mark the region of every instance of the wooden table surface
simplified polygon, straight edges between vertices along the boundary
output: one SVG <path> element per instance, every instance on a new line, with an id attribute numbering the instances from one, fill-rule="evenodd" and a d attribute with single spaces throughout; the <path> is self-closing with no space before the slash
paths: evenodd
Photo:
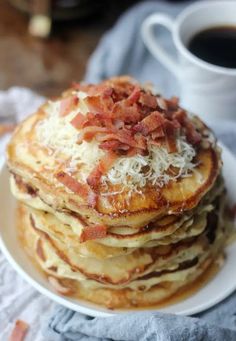
<path id="1" fill-rule="evenodd" d="M 53 31 L 51 37 L 46 40 L 42 40 L 31 37 L 28 33 L 28 16 L 20 12 L 14 8 L 5 0 L 0 0 L 0 91 L 15 85 L 28 87 L 46 96 L 54 96 L 58 94 L 70 84 L 74 80 L 78 81 L 82 79 L 84 74 L 87 61 L 90 55 L 96 46 L 101 35 L 113 24 L 120 13 L 134 1 L 126 1 L 124 5 L 114 6 L 108 11 L 104 11 L 87 19 L 72 21 L 74 22 L 58 22 L 53 24 Z"/>

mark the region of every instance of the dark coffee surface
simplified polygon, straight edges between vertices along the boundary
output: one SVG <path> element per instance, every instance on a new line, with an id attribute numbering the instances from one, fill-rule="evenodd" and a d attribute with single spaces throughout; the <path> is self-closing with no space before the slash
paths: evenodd
<path id="1" fill-rule="evenodd" d="M 236 26 L 220 26 L 218 27 L 214 27 L 201 31 L 194 35 L 187 46 L 189 51 L 201 59 L 212 64 L 229 68 L 236 68 Z"/>

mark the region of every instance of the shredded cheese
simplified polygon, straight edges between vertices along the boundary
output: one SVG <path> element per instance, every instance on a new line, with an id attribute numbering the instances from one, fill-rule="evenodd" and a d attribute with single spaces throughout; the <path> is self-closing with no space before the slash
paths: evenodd
<path id="1" fill-rule="evenodd" d="M 169 153 L 165 147 L 159 147 L 152 145 L 149 148 L 149 153 L 147 156 L 137 155 L 130 157 L 120 157 L 115 163 L 108 173 L 101 179 L 103 183 L 120 184 L 130 187 L 131 190 L 137 190 L 143 187 L 148 183 L 162 187 L 170 181 L 178 179 L 180 177 L 187 177 L 196 165 L 193 161 L 196 154 L 195 150 L 186 140 L 184 136 L 177 137 L 177 153 Z M 85 141 L 81 144 L 77 144 L 78 136 L 78 130 L 73 127 L 70 123 L 78 112 L 85 114 L 89 110 L 83 100 L 86 96 L 86 93 L 78 92 L 79 102 L 78 108 L 65 117 L 59 116 L 60 105 L 60 101 L 53 102 L 49 101 L 46 109 L 48 116 L 38 124 L 37 133 L 39 141 L 53 151 L 54 157 L 59 157 L 62 153 L 69 161 L 68 171 L 75 171 L 79 165 L 83 164 L 81 175 L 84 181 L 91 171 L 96 165 L 104 154 L 104 151 L 100 149 L 98 144 L 95 140 L 89 143 Z M 174 167 L 175 171 L 171 173 L 170 166 Z"/>
<path id="2" fill-rule="evenodd" d="M 174 153 L 169 153 L 165 147 L 157 147 L 152 145 L 149 149 L 149 155 L 147 156 L 136 155 L 132 157 L 123 157 L 118 159 L 107 175 L 102 177 L 102 182 L 109 182 L 115 184 L 123 184 L 129 187 L 144 187 L 148 182 L 161 187 L 166 184 L 171 180 L 175 180 L 179 178 L 188 176 L 190 172 L 196 165 L 192 161 L 196 154 L 195 150 L 191 145 L 187 143 L 184 137 L 179 137 L 177 140 L 177 146 L 178 152 Z M 173 174 L 169 173 L 170 166 L 174 167 L 178 170 Z M 147 171 L 143 172 L 144 166 Z"/>
<path id="3" fill-rule="evenodd" d="M 73 111 L 68 115 L 64 117 L 59 116 L 60 106 L 60 101 L 49 101 L 48 105 L 45 109 L 48 115 L 46 119 L 42 120 L 37 127 L 37 137 L 40 143 L 49 148 L 54 158 L 64 160 L 61 155 L 65 156 L 69 162 L 67 168 L 68 172 L 76 171 L 78 165 L 83 164 L 83 177 L 85 181 L 91 169 L 91 167 L 97 163 L 104 153 L 99 147 L 95 140 L 90 143 L 84 141 L 80 144 L 77 143 L 78 137 L 78 130 L 73 127 L 70 123 L 78 112 L 85 114 L 88 110 L 86 105 L 83 99 L 85 98 L 85 94 L 81 92 L 78 93 L 79 101 L 78 109 Z"/>

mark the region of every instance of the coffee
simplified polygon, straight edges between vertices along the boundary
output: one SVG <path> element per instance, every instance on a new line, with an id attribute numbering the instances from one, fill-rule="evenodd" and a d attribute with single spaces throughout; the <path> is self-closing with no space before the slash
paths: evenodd
<path id="1" fill-rule="evenodd" d="M 189 51 L 201 59 L 209 63 L 220 66 L 228 68 L 236 68 L 236 26 L 218 26 L 203 30 L 195 34 L 188 43 L 188 47 Z"/>

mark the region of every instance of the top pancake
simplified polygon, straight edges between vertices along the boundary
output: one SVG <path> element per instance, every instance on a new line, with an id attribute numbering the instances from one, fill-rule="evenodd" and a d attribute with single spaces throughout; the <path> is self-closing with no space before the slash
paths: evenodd
<path id="1" fill-rule="evenodd" d="M 58 151 L 47 147 L 39 137 L 38 130 L 43 121 L 50 116 L 50 102 L 47 102 L 34 114 L 21 123 L 16 130 L 8 146 L 8 164 L 11 172 L 17 175 L 27 184 L 30 191 L 35 193 L 47 204 L 55 210 L 69 212 L 73 212 L 86 224 L 95 224 L 102 223 L 108 226 L 126 226 L 139 228 L 160 217 L 169 214 L 178 214 L 193 209 L 213 186 L 220 171 L 221 163 L 219 152 L 214 144 L 198 145 L 194 159 L 196 166 L 186 177 L 180 177 L 175 181 L 171 180 L 166 184 L 159 186 L 149 183 L 130 194 L 130 189 L 123 184 L 116 184 L 108 183 L 99 185 L 97 192 L 97 202 L 95 207 L 91 207 L 86 198 L 74 193 L 59 181 L 55 175 L 59 172 L 70 173 L 73 178 L 86 185 L 86 178 L 91 171 L 91 165 L 96 166 L 104 153 L 98 146 L 98 142 L 84 142 L 76 147 L 80 152 L 79 167 L 71 169 L 70 160 L 62 148 Z M 200 133 L 205 134 L 207 129 L 200 120 L 195 118 Z M 84 112 L 85 108 L 80 106 L 78 110 Z M 69 133 L 75 128 L 71 126 Z M 70 142 L 68 138 L 68 145 L 70 148 Z M 47 129 L 53 129 L 50 125 Z"/>

